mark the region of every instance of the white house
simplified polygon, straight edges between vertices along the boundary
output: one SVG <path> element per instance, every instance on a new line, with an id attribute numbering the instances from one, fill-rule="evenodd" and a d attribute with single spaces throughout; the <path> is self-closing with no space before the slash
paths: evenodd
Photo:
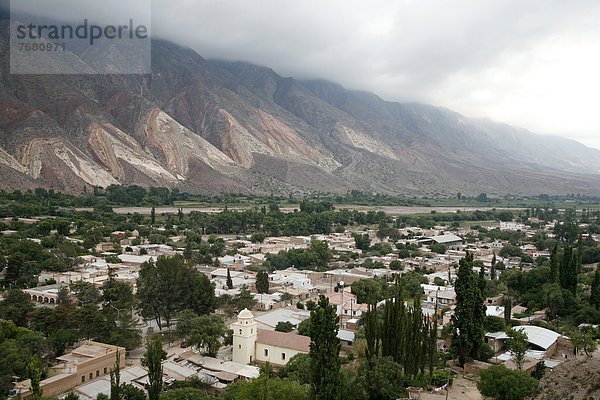
<path id="1" fill-rule="evenodd" d="M 268 362 L 273 365 L 278 366 L 283 366 L 295 355 L 301 353 L 308 354 L 310 346 L 310 338 L 305 336 L 299 335 L 294 332 L 287 333 L 260 329 L 258 329 L 254 316 L 249 310 L 245 309 L 239 313 L 237 321 L 230 326 L 233 330 L 233 361 L 239 363 L 246 364 L 254 362 L 264 363 Z"/>

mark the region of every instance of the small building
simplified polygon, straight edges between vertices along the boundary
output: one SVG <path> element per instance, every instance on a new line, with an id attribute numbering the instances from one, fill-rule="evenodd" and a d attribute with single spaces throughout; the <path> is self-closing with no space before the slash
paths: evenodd
<path id="1" fill-rule="evenodd" d="M 531 325 L 522 325 L 513 328 L 526 334 L 529 345 L 529 351 L 540 353 L 542 357 L 551 357 L 558 353 L 558 349 L 569 348 L 566 344 L 569 340 L 561 334 L 542 327 Z M 495 332 L 493 333 L 486 333 L 485 337 L 485 341 L 497 352 L 501 351 L 505 346 L 508 335 L 504 332 Z M 564 343 L 560 343 L 562 338 Z M 502 359 L 499 355 L 498 359 Z"/>
<path id="2" fill-rule="evenodd" d="M 68 290 L 68 286 L 60 284 L 46 285 L 28 289 L 23 289 L 23 292 L 28 295 L 32 301 L 44 304 L 55 305 L 58 301 L 58 294 L 62 286 L 66 287 Z"/>
<path id="3" fill-rule="evenodd" d="M 71 352 L 57 358 L 59 364 L 49 368 L 49 377 L 39 383 L 44 395 L 50 397 L 59 395 L 72 390 L 77 386 L 84 383 L 102 378 L 109 375 L 111 369 L 114 368 L 117 358 L 117 354 L 120 354 L 119 361 L 120 368 L 125 368 L 125 348 L 87 340 Z M 25 391 L 19 393 L 20 397 L 25 398 L 32 395 L 31 389 L 26 387 Z M 18 384 L 17 387 L 24 387 Z"/>
<path id="4" fill-rule="evenodd" d="M 255 363 L 253 362 L 264 363 L 268 362 L 275 366 L 284 366 L 294 355 L 302 353 L 308 354 L 310 346 L 310 338 L 305 336 L 298 335 L 294 332 L 287 333 L 260 329 L 258 329 L 254 316 L 248 309 L 244 309 L 239 313 L 237 322 L 231 325 L 233 332 L 233 362 L 244 364 Z"/>
<path id="5" fill-rule="evenodd" d="M 428 245 L 435 244 L 442 244 L 448 247 L 460 246 L 464 244 L 463 238 L 453 234 L 445 234 L 439 235 L 419 238 L 418 241 L 422 244 Z"/>

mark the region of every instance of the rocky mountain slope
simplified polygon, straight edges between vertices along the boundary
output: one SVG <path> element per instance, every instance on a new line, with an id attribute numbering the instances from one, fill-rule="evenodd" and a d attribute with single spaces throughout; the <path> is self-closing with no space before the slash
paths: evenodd
<path id="1" fill-rule="evenodd" d="M 600 358 L 600 351 L 596 351 L 591 359 L 582 355 L 577 359 L 570 360 L 557 367 L 555 370 L 547 372 L 541 380 L 539 394 L 534 398 L 537 400 L 561 400 L 565 399 L 576 400 L 585 400 L 600 399 Z"/>
<path id="2" fill-rule="evenodd" d="M 600 194 L 600 152 L 569 140 L 538 135 L 490 121 L 470 119 L 448 110 L 424 105 L 387 102 L 373 94 L 346 90 L 337 84 L 321 81 L 300 81 L 278 75 L 270 69 L 248 64 L 206 60 L 191 50 L 155 39 L 152 51 L 152 75 L 9 75 L 8 34 L 0 37 L 0 189 L 11 189 L 43 186 L 74 193 L 92 185 L 105 186 L 118 183 L 178 187 L 188 192 L 226 191 L 268 193 L 342 192 L 353 189 L 392 193 L 429 194 L 476 193 L 503 194 L 573 193 Z M 0 27 L 6 33 L 8 24 L 4 20 Z"/>

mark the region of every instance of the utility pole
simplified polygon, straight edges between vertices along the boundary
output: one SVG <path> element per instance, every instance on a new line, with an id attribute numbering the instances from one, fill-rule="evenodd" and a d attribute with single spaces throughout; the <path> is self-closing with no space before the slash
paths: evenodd
<path id="1" fill-rule="evenodd" d="M 339 284 L 341 288 L 341 300 L 340 319 L 340 329 L 342 329 L 343 321 L 344 304 L 343 300 L 344 288 L 344 281 L 340 281 Z"/>

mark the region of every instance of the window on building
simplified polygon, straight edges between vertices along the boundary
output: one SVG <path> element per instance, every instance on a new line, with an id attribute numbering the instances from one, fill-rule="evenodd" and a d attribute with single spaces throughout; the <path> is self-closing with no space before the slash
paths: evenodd
<path id="1" fill-rule="evenodd" d="M 240 350 L 242 348 L 241 344 L 239 344 L 238 347 Z"/>
<path id="2" fill-rule="evenodd" d="M 96 372 L 96 377 L 99 377 L 100 372 L 98 369 Z"/>
<path id="3" fill-rule="evenodd" d="M 241 336 L 242 332 L 242 329 L 239 329 L 239 333 Z"/>
<path id="4" fill-rule="evenodd" d="M 107 374 L 107 367 L 104 367 L 103 372 L 103 374 Z"/>
<path id="5" fill-rule="evenodd" d="M 93 379 L 93 373 L 89 373 L 89 379 Z"/>
<path id="6" fill-rule="evenodd" d="M 85 376 L 82 376 L 81 378 L 81 382 L 84 383 L 85 381 Z"/>
<path id="7" fill-rule="evenodd" d="M 253 328 L 251 328 L 251 335 L 253 332 Z"/>
<path id="8" fill-rule="evenodd" d="M 281 354 L 281 359 L 284 360 L 286 359 L 286 354 L 284 353 Z"/>
<path id="9" fill-rule="evenodd" d="M 268 356 L 268 349 L 264 349 L 264 355 L 267 356 Z"/>

